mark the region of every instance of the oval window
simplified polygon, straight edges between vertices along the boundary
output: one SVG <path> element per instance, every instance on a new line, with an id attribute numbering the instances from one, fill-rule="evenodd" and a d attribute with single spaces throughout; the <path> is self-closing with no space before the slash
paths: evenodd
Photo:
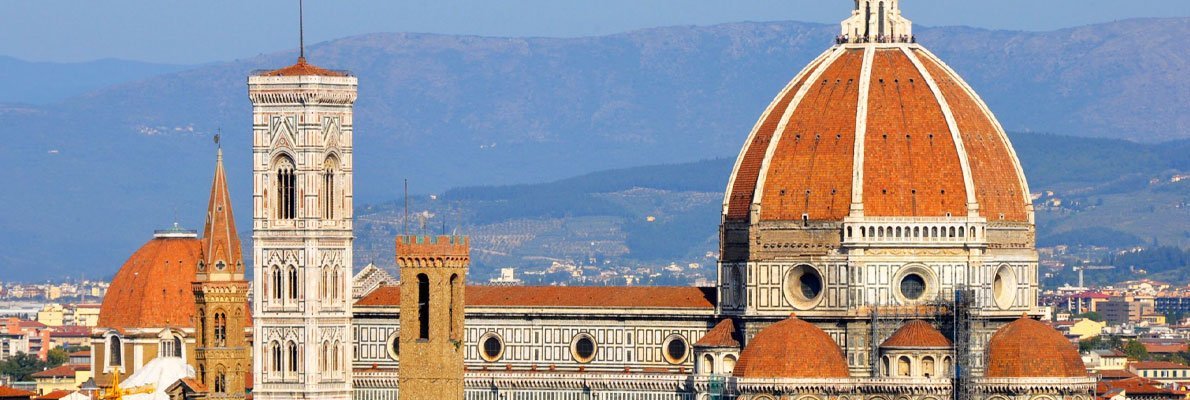
<path id="1" fill-rule="evenodd" d="M 480 352 L 482 357 L 485 361 L 492 362 L 498 361 L 502 356 L 504 345 L 499 336 L 493 333 L 489 333 L 480 340 Z"/>
<path id="2" fill-rule="evenodd" d="M 665 345 L 665 360 L 671 364 L 679 364 L 685 362 L 688 354 L 688 345 L 685 339 L 678 335 L 674 335 L 668 339 Z"/>
<path id="3" fill-rule="evenodd" d="M 572 345 L 572 354 L 576 361 L 580 363 L 589 363 L 594 359 L 597 348 L 594 340 L 589 334 L 580 334 L 574 341 Z"/>
<path id="4" fill-rule="evenodd" d="M 900 283 L 900 292 L 903 297 L 909 300 L 918 300 L 924 296 L 926 288 L 926 280 L 920 275 L 915 273 L 905 274 Z"/>

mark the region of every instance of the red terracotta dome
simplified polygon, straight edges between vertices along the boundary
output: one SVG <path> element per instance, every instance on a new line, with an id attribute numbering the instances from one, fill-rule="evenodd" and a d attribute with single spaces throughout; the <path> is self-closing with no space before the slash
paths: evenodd
<path id="1" fill-rule="evenodd" d="M 192 235 L 167 234 L 159 235 L 144 245 L 129 258 L 116 275 L 107 291 L 101 306 L 98 327 L 121 329 L 159 327 L 192 327 L 195 302 L 191 284 L 195 276 L 196 267 L 201 257 L 201 241 Z"/>
<path id="2" fill-rule="evenodd" d="M 956 73 L 930 52 L 915 43 L 842 44 L 835 46 L 817 58 L 791 81 L 765 110 L 740 153 L 727 190 L 723 212 L 726 220 L 748 222 L 802 220 L 804 216 L 812 221 L 841 221 L 855 209 L 873 217 L 962 217 L 977 214 L 991 221 L 1030 222 L 1030 197 L 1020 164 L 1003 129 L 981 99 Z"/>
<path id="3" fill-rule="evenodd" d="M 913 320 L 904 325 L 880 345 L 881 348 L 904 349 L 950 349 L 952 342 L 930 324 L 921 320 Z"/>
<path id="4" fill-rule="evenodd" d="M 990 378 L 1022 378 L 1039 377 L 1078 378 L 1087 376 L 1086 368 L 1075 346 L 1060 333 L 1048 325 L 1027 317 L 1023 317 L 1000 328 L 989 340 L 987 351 L 987 364 L 986 376 Z"/>
<path id="5" fill-rule="evenodd" d="M 735 377 L 752 378 L 846 378 L 850 376 L 847 362 L 842 351 L 830 336 L 816 326 L 791 316 L 790 318 L 767 327 L 759 332 L 745 347 L 734 370 Z"/>

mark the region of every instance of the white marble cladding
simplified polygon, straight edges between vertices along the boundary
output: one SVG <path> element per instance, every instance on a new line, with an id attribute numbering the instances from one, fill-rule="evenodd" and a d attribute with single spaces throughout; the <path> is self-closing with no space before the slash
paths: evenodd
<path id="1" fill-rule="evenodd" d="M 636 371 L 665 369 L 677 373 L 694 374 L 693 345 L 710 329 L 708 317 L 691 318 L 689 314 L 671 316 L 656 315 L 651 318 L 625 318 L 617 316 L 573 318 L 544 318 L 540 315 L 509 314 L 499 317 L 467 317 L 464 358 L 467 370 L 564 371 Z M 395 308 L 382 313 L 357 313 L 354 320 L 355 368 L 393 368 L 399 366 L 399 355 L 391 352 L 393 340 L 399 332 Z M 593 359 L 582 363 L 574 357 L 573 344 L 578 337 L 588 335 L 593 338 L 596 350 Z M 483 339 L 496 336 L 503 345 L 499 356 L 490 361 L 481 355 Z M 685 355 L 680 361 L 666 358 L 666 347 L 673 339 L 685 342 Z"/>
<path id="2" fill-rule="evenodd" d="M 886 245 L 900 247 L 987 247 L 987 223 L 982 218 L 970 217 L 952 218 L 948 217 L 936 218 L 903 218 L 885 217 L 881 218 L 869 217 L 849 218 L 843 223 L 843 246 L 877 246 Z"/>

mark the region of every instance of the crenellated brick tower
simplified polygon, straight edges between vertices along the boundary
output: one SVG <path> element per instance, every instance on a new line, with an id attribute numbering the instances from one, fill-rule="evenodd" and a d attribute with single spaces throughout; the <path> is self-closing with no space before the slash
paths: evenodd
<path id="1" fill-rule="evenodd" d="M 469 264 L 469 239 L 464 236 L 397 236 L 396 241 L 396 255 L 401 277 L 400 333 L 399 340 L 401 364 L 417 367 L 400 369 L 398 379 L 398 388 L 402 400 L 463 399 L 464 319 L 465 280 Z"/>

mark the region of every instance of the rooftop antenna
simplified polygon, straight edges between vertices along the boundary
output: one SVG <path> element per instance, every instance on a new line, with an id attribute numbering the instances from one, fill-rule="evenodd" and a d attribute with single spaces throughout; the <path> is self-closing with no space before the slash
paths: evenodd
<path id="1" fill-rule="evenodd" d="M 404 216 L 403 220 L 404 224 L 404 235 L 408 236 L 409 232 L 408 230 L 409 212 L 409 204 L 408 179 L 404 179 Z"/>
<path id="2" fill-rule="evenodd" d="M 304 60 L 304 4 L 304 0 L 299 0 L 299 60 Z"/>

